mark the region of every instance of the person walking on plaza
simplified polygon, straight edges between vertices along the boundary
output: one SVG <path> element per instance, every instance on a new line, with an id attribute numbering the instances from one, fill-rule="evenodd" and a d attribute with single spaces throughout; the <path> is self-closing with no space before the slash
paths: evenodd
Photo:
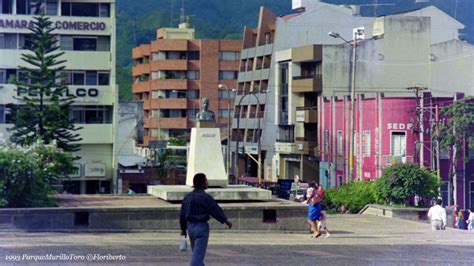
<path id="1" fill-rule="evenodd" d="M 221 223 L 227 225 L 231 230 L 232 224 L 214 199 L 204 191 L 208 188 L 208 182 L 206 177 L 203 173 L 199 173 L 194 176 L 193 180 L 194 190 L 190 193 L 186 195 L 182 203 L 180 214 L 180 219 L 181 235 L 186 237 L 186 233 L 188 232 L 192 250 L 192 259 L 190 265 L 193 266 L 199 266 L 204 265 L 204 259 L 208 245 L 209 233 L 209 228 L 208 221 L 211 216 Z"/>
<path id="2" fill-rule="evenodd" d="M 430 218 L 432 230 L 444 230 L 446 226 L 447 220 L 446 210 L 441 206 L 443 201 L 441 201 L 443 200 L 438 198 L 436 201 L 436 205 L 433 206 L 429 209 L 428 216 Z"/>
<path id="3" fill-rule="evenodd" d="M 467 220 L 466 221 L 466 222 L 468 225 L 467 229 L 470 231 L 474 230 L 474 211 L 473 213 L 472 209 L 468 209 L 468 211 L 469 215 Z"/>
<path id="4" fill-rule="evenodd" d="M 311 229 L 313 233 L 312 237 L 316 238 L 320 236 L 321 234 L 319 230 L 319 222 L 321 214 L 320 203 L 321 199 L 318 193 L 317 192 L 317 186 L 314 182 L 310 184 L 310 189 L 309 187 L 307 195 L 308 199 L 307 201 L 308 205 L 308 222 L 310 223 Z"/>

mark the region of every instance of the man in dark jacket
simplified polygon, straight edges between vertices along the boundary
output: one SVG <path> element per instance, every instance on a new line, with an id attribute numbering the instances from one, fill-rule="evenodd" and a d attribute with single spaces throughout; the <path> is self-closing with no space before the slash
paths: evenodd
<path id="1" fill-rule="evenodd" d="M 208 194 L 204 190 L 208 188 L 208 182 L 206 176 L 201 173 L 197 173 L 193 179 L 194 189 L 191 193 L 187 194 L 182 203 L 180 214 L 180 219 L 181 235 L 186 236 L 186 231 L 188 231 L 190 241 L 192 250 L 193 251 L 191 263 L 192 266 L 204 265 L 203 261 L 205 256 L 209 237 L 209 226 L 207 222 L 211 216 L 223 224 L 225 223 L 230 230 L 232 223 L 227 218 L 222 210 L 214 199 Z"/>

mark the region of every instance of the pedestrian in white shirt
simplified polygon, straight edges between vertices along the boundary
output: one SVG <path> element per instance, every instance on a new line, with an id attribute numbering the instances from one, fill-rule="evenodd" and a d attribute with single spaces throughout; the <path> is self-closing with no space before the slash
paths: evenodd
<path id="1" fill-rule="evenodd" d="M 446 210 L 441 206 L 442 204 L 442 199 L 437 199 L 436 201 L 436 205 L 433 206 L 429 209 L 428 216 L 430 218 L 432 230 L 444 230 L 446 226 L 447 220 Z"/>
<path id="2" fill-rule="evenodd" d="M 469 215 L 467 220 L 466 221 L 468 224 L 468 230 L 470 231 L 474 230 L 474 212 L 470 209 L 468 209 Z"/>

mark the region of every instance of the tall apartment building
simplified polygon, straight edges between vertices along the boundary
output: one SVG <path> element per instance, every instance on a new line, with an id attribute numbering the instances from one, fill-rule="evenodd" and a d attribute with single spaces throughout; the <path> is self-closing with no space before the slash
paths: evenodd
<path id="1" fill-rule="evenodd" d="M 300 1 L 294 0 L 293 13 L 277 17 L 264 7 L 260 8 L 258 27 L 254 29 L 244 28 L 243 48 L 241 54 L 241 65 L 233 126 L 232 158 L 237 158 L 234 172 L 236 176 L 246 175 L 257 176 L 257 164 L 245 153 L 258 154 L 258 142 L 260 138 L 262 169 L 264 178 L 269 180 L 288 179 L 297 173 L 304 180 L 317 180 L 319 175 L 317 156 L 314 148 L 318 145 L 317 136 L 313 135 L 317 126 L 314 116 L 317 101 L 320 91 L 319 83 L 320 73 L 316 72 L 319 59 L 311 48 L 305 49 L 300 56 L 301 60 L 292 65 L 291 49 L 312 44 L 337 44 L 341 42 L 327 35 L 329 31 L 338 31 L 343 38 L 350 39 L 354 27 L 365 27 L 370 33 L 373 18 L 361 17 L 355 8 L 333 5 L 311 0 Z M 302 121 L 296 121 L 296 111 L 299 115 L 312 116 Z M 301 87 L 293 90 L 292 83 Z M 237 143 L 239 147 L 239 155 L 236 156 Z M 282 75 L 290 79 L 281 81 Z M 300 132 L 295 135 L 295 128 L 299 128 Z M 256 109 L 261 118 L 259 123 Z"/>
<path id="2" fill-rule="evenodd" d="M 76 162 L 78 170 L 65 185 L 65 189 L 72 193 L 110 193 L 115 191 L 116 187 L 114 166 L 115 162 L 115 111 L 117 99 L 117 93 L 115 63 L 115 0 L 78 1 L 70 0 L 28 0 L 2 0 L 0 6 L 0 141 L 7 141 L 9 137 L 10 117 L 9 104 L 19 105 L 23 103 L 13 97 L 17 95 L 16 86 L 7 83 L 10 76 L 18 74 L 18 65 L 24 65 L 21 56 L 29 42 L 30 37 L 29 24 L 33 21 L 33 16 L 43 12 L 50 17 L 56 29 L 53 33 L 58 35 L 60 49 L 66 53 L 60 58 L 66 60 L 64 74 L 69 86 L 69 93 L 78 96 L 73 106 L 70 114 L 83 129 L 78 132 L 82 139 L 79 143 L 81 150 L 75 154 L 82 158 Z"/>
<path id="3" fill-rule="evenodd" d="M 144 44 L 133 49 L 133 76 L 134 80 L 133 89 L 134 99 L 144 101 L 144 126 L 145 130 L 143 147 L 154 147 L 154 143 L 173 138 L 189 140 L 190 129 L 195 126 L 195 117 L 200 108 L 200 99 L 206 97 L 210 100 L 209 108 L 216 114 L 216 123 L 223 128 L 227 128 L 228 118 L 228 109 L 230 105 L 232 113 L 234 95 L 232 91 L 236 86 L 236 82 L 239 65 L 240 40 L 200 40 L 194 38 L 194 29 L 190 28 L 188 24 L 183 22 L 176 28 L 162 28 L 157 30 L 157 39 L 148 44 Z M 220 84 L 226 85 L 222 89 L 218 89 Z"/>

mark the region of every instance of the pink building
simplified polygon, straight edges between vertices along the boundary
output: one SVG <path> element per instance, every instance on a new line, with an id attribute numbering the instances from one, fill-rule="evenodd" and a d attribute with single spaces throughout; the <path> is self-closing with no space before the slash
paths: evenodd
<path id="1" fill-rule="evenodd" d="M 452 103 L 453 98 L 432 98 L 431 94 L 425 93 L 423 99 L 423 112 L 421 112 L 420 104 L 415 97 L 385 97 L 378 92 L 375 97 L 369 98 L 358 97 L 355 101 L 355 112 L 354 139 L 355 143 L 353 173 L 355 180 L 373 180 L 379 178 L 385 168 L 396 162 L 411 162 L 433 170 L 437 170 L 436 143 L 431 141 L 431 135 L 435 133 L 436 125 L 436 106 L 441 107 Z M 349 98 L 332 98 L 320 98 L 321 111 L 319 113 L 321 124 L 319 128 L 320 158 L 320 182 L 327 187 L 338 186 L 353 179 L 349 175 L 349 142 L 350 102 Z M 460 161 L 458 165 L 457 182 L 457 203 L 466 208 L 474 207 L 474 161 L 469 162 L 465 165 Z M 450 156 L 448 152 L 440 151 L 441 193 L 446 203 L 451 202 L 448 191 L 451 185 L 448 179 Z M 441 116 L 438 122 L 442 122 Z"/>

